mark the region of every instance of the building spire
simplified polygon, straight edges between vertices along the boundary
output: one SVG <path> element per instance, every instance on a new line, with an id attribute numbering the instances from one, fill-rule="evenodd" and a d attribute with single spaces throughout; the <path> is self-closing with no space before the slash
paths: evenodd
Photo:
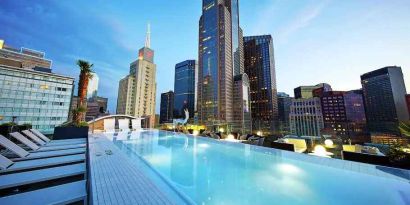
<path id="1" fill-rule="evenodd" d="M 150 24 L 148 21 L 147 28 L 146 39 L 145 43 L 145 47 L 150 48 L 150 34 L 151 36 L 150 28 Z"/>

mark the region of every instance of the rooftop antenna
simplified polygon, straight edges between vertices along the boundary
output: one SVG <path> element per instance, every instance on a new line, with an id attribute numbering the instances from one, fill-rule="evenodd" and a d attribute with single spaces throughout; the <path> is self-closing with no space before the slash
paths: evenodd
<path id="1" fill-rule="evenodd" d="M 146 37 L 145 46 L 146 48 L 150 48 L 150 34 L 151 36 L 150 27 L 150 23 L 148 22 L 147 26 L 147 30 Z"/>

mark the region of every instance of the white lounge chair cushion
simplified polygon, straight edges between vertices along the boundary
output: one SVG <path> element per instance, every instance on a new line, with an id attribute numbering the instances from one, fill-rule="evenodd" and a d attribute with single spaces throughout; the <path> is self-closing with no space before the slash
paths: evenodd
<path id="1" fill-rule="evenodd" d="M 25 150 L 14 143 L 8 139 L 1 135 L 0 136 L 0 145 L 4 147 L 17 155 L 22 158 L 28 156 L 30 153 Z"/>
<path id="2" fill-rule="evenodd" d="M 75 149 L 59 150 L 45 152 L 41 152 L 29 153 L 31 154 L 23 158 L 14 158 L 10 160 L 16 161 L 20 161 L 36 159 L 53 157 L 64 156 L 68 155 L 81 154 L 85 153 L 86 149 L 87 148 L 79 148 Z"/>
<path id="3" fill-rule="evenodd" d="M 37 190 L 23 193 L 9 196 L 0 198 L 0 204 L 5 205 L 28 204 L 33 205 L 56 204 L 67 204 L 83 200 L 87 197 L 86 186 L 86 180 L 81 180 L 83 181 L 79 181 L 51 187 Z"/>
<path id="4" fill-rule="evenodd" d="M 4 170 L 11 166 L 13 163 L 12 161 L 2 155 L 0 155 L 0 170 Z"/>
<path id="5" fill-rule="evenodd" d="M 46 142 L 42 140 L 33 133 L 28 130 L 24 130 L 23 132 L 22 130 L 22 133 L 29 137 L 32 140 L 41 146 L 43 146 L 47 143 Z"/>
<path id="6" fill-rule="evenodd" d="M 10 133 L 10 135 L 28 147 L 32 150 L 38 150 L 40 147 L 33 142 L 31 141 L 21 134 L 17 132 L 12 132 L 14 133 Z"/>
<path id="7" fill-rule="evenodd" d="M 85 160 L 85 154 L 80 154 L 76 155 L 73 155 L 57 157 L 48 158 L 32 160 L 22 161 L 13 163 L 12 165 L 5 170 L 0 170 L 0 173 L 8 173 L 10 172 L 24 170 L 38 168 L 47 167 L 62 164 L 66 164 L 70 163 L 81 162 Z"/>
<path id="8" fill-rule="evenodd" d="M 46 181 L 55 179 L 84 174 L 86 169 L 85 163 L 80 163 L 78 164 L 68 165 L 50 168 L 18 173 L 13 174 L 9 174 L 0 176 L 0 189 L 4 189 L 14 187 Z"/>
<path id="9" fill-rule="evenodd" d="M 39 131 L 35 129 L 31 129 L 29 130 L 35 134 L 44 141 L 46 142 L 50 142 L 51 140 L 44 135 Z"/>

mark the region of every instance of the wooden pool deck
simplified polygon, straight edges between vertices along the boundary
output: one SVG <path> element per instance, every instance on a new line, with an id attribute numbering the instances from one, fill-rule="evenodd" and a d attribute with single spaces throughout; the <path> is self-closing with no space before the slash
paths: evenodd
<path id="1" fill-rule="evenodd" d="M 136 204 L 162 205 L 167 204 L 181 204 L 181 201 L 177 202 L 169 196 L 158 186 L 134 163 L 109 140 L 100 134 L 93 134 L 89 139 L 90 161 L 90 177 L 91 183 L 90 194 L 92 198 L 91 201 L 93 205 L 104 205 L 117 204 L 115 205 Z"/>

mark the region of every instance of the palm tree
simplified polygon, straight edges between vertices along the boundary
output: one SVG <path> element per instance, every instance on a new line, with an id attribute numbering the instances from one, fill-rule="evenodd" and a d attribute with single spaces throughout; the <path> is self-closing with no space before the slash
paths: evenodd
<path id="1" fill-rule="evenodd" d="M 78 60 L 77 63 L 80 69 L 78 92 L 79 100 L 77 112 L 75 115 L 75 120 L 76 124 L 78 124 L 85 119 L 85 115 L 84 114 L 86 110 L 86 101 L 88 85 L 90 79 L 92 79 L 93 75 L 92 76 L 93 70 L 91 69 L 93 65 L 86 61 L 82 60 Z"/>
<path id="2" fill-rule="evenodd" d="M 400 122 L 399 125 L 400 133 L 401 131 L 402 135 L 409 137 L 410 137 L 410 122 Z"/>

